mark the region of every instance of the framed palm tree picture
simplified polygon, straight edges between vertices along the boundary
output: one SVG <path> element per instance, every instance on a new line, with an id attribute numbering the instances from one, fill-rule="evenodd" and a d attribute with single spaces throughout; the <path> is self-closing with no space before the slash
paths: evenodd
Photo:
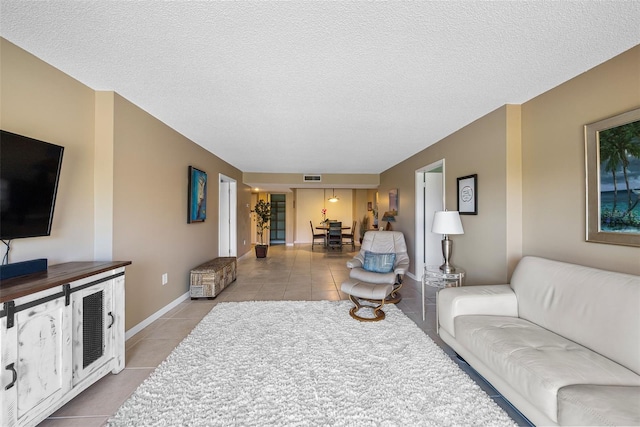
<path id="1" fill-rule="evenodd" d="M 206 221 L 207 184 L 207 173 L 192 166 L 189 166 L 188 185 L 188 223 L 202 222 Z"/>
<path id="2" fill-rule="evenodd" d="M 635 246 L 640 246 L 640 108 L 590 124 L 585 126 L 586 189 L 586 222 L 587 226 L 586 241 Z"/>

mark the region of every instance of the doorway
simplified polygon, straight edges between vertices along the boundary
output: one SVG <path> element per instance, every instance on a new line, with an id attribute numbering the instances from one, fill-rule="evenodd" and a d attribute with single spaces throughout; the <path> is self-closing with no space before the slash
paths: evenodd
<path id="1" fill-rule="evenodd" d="M 232 257 L 237 256 L 237 181 L 222 174 L 219 174 L 219 257 Z"/>
<path id="2" fill-rule="evenodd" d="M 442 261 L 441 235 L 431 232 L 434 213 L 443 210 L 445 205 L 444 179 L 445 171 L 445 160 L 443 159 L 416 170 L 416 216 L 415 275 L 420 279 L 425 265 L 440 265 Z"/>
<path id="3" fill-rule="evenodd" d="M 270 244 L 274 245 L 279 244 L 286 244 L 286 194 L 272 194 L 270 199 L 271 207 L 270 232 Z"/>

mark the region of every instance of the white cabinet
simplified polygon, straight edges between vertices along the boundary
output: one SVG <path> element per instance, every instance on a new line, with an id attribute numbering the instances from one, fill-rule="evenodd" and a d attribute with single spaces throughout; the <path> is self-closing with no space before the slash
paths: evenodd
<path id="1" fill-rule="evenodd" d="M 2 348 L 0 355 L 0 426 L 31 426 L 37 424 L 100 378 L 109 372 L 118 373 L 124 368 L 124 266 L 88 275 L 84 269 L 80 277 L 63 284 L 51 280 L 44 281 L 51 287 L 11 299 L 11 295 L 0 295 L 3 299 L 0 314 L 0 344 Z M 24 287 L 24 283 L 10 279 L 2 283 L 2 293 L 6 293 L 5 284 Z M 88 264 L 94 267 L 95 263 L 69 263 L 75 267 Z M 63 278 L 70 279 L 67 270 Z M 25 291 L 14 293 L 19 296 Z M 53 265 L 50 270 L 57 271 Z"/>
<path id="2" fill-rule="evenodd" d="M 2 318 L 2 359 L 4 392 L 3 397 L 2 425 L 11 425 L 17 420 L 23 420 L 28 423 L 32 419 L 34 414 L 41 412 L 62 398 L 71 388 L 71 367 L 68 363 L 71 357 L 70 315 L 65 306 L 65 298 L 62 296 L 15 313 L 14 327 L 6 329 L 6 319 Z M 38 294 L 18 299 L 20 305 L 27 305 L 37 300 Z M 55 297 L 56 292 L 41 297 Z M 10 419 L 5 419 L 5 405 Z"/>
<path id="3" fill-rule="evenodd" d="M 124 289 L 125 283 L 124 268 L 119 268 L 79 280 L 70 284 L 71 304 L 72 354 L 72 385 L 75 391 L 80 385 L 86 387 L 109 372 L 117 374 L 124 368 L 125 361 L 124 348 Z"/>

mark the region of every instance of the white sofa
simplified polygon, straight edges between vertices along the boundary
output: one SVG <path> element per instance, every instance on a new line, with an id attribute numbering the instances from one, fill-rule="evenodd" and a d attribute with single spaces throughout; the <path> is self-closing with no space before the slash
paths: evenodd
<path id="1" fill-rule="evenodd" d="M 535 425 L 640 425 L 640 277 L 528 256 L 520 261 L 509 284 L 444 288 L 438 294 L 437 304 L 440 338 L 490 383 Z"/>

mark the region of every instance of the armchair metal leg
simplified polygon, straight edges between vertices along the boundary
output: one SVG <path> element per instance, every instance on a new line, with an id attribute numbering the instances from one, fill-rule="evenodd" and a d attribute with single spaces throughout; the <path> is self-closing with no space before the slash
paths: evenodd
<path id="1" fill-rule="evenodd" d="M 382 299 L 380 305 L 376 306 L 367 306 L 367 308 L 373 309 L 374 318 L 367 318 L 357 315 L 357 312 L 363 307 L 360 303 L 358 299 L 352 295 L 348 295 L 350 299 L 354 305 L 350 310 L 350 314 L 354 319 L 365 322 L 370 322 L 383 320 L 385 318 L 385 314 L 382 308 L 385 303 L 385 299 Z"/>
<path id="2" fill-rule="evenodd" d="M 393 290 L 389 296 L 387 300 L 387 303 L 396 304 L 401 301 L 402 298 L 399 292 L 398 292 L 401 288 L 402 287 L 402 283 L 396 283 Z"/>

